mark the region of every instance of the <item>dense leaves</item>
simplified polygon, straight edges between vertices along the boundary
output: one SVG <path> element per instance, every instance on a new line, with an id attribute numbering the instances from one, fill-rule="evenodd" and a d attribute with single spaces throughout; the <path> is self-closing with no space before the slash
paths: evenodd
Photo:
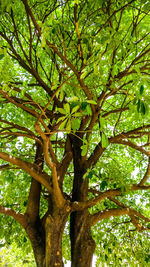
<path id="1" fill-rule="evenodd" d="M 26 240 L 28 235 L 34 251 L 29 225 L 38 227 L 40 238 L 46 230 L 46 218 L 52 217 L 62 213 L 62 223 L 66 222 L 62 244 L 64 258 L 70 259 L 69 224 L 71 229 L 84 229 L 83 237 L 87 228 L 92 230 L 92 235 L 96 243 L 97 267 L 100 262 L 105 263 L 109 266 L 146 266 L 150 263 L 149 240 L 150 218 L 149 209 L 150 141 L 150 121 L 149 117 L 150 101 L 150 1 L 136 0 L 113 1 L 109 0 L 88 0 L 84 1 L 62 0 L 43 1 L 29 0 L 1 0 L 0 15 L 0 164 L 0 213 L 2 213 L 0 223 L 1 229 L 0 238 L 4 251 L 12 243 L 11 250 L 15 255 L 14 247 L 31 248 Z M 70 221 L 69 216 L 72 212 L 81 223 L 77 223 L 76 219 Z M 21 258 L 22 252 L 19 251 L 18 263 L 22 265 Z M 28 266 L 33 263 L 29 253 Z M 25 229 L 26 233 L 17 225 L 16 221 Z M 71 236 L 72 247 L 76 247 Z M 12 216 L 14 220 L 5 215 Z M 72 265 L 74 258 L 72 253 Z M 17 263 L 14 258 L 13 264 Z"/>

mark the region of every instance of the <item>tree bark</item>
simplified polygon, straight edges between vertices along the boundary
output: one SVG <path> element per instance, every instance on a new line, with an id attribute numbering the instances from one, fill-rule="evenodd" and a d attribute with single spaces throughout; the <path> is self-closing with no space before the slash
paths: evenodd
<path id="1" fill-rule="evenodd" d="M 32 246 L 35 259 L 37 266 L 38 267 L 44 267 L 45 265 L 45 232 L 40 220 L 38 219 L 34 224 L 31 222 L 29 216 L 27 219 L 27 225 L 26 229 L 25 229 L 28 236 L 30 240 Z"/>
<path id="2" fill-rule="evenodd" d="M 88 209 L 83 210 L 82 212 L 78 211 L 72 213 L 70 219 L 70 228 L 71 250 L 71 255 L 72 267 L 91 267 L 93 254 L 95 249 L 95 242 L 92 237 L 91 234 L 89 215 Z M 82 146 L 80 139 L 76 138 L 73 138 L 72 141 L 73 158 L 74 170 L 74 179 L 72 197 L 72 201 L 86 201 L 88 196 L 88 178 L 87 180 L 83 179 L 83 175 L 84 175 L 86 171 L 83 167 L 81 157 L 81 144 Z"/>
<path id="3" fill-rule="evenodd" d="M 94 252 L 96 245 L 91 235 L 91 231 L 89 222 L 88 217 L 89 219 L 89 213 L 87 209 L 86 211 L 82 212 L 74 212 L 71 216 L 71 229 L 70 233 L 71 239 L 71 253 L 72 267 L 91 267 L 92 265 L 92 260 Z"/>
<path id="4" fill-rule="evenodd" d="M 55 209 L 57 210 L 54 210 L 53 214 L 47 213 L 43 220 L 36 221 L 34 224 L 30 223 L 30 219 L 28 217 L 28 224 L 26 228 L 26 231 L 31 242 L 35 258 L 36 263 L 38 267 L 50 267 L 57 266 L 62 267 L 64 266 L 62 258 L 62 237 L 64 229 L 67 219 L 68 215 L 66 211 L 65 210 L 61 210 Z"/>
<path id="5" fill-rule="evenodd" d="M 62 267 L 64 266 L 62 258 L 62 238 L 64 230 L 65 225 L 70 211 L 69 203 L 66 201 L 64 201 L 64 205 L 62 207 L 58 206 L 57 199 L 56 200 L 52 193 L 47 196 L 48 205 L 48 209 L 46 213 L 42 219 L 35 213 L 35 220 L 33 220 L 34 215 L 32 212 L 34 205 L 32 205 L 30 209 L 30 213 L 27 211 L 25 215 L 26 219 L 26 225 L 25 229 L 32 245 L 36 263 L 38 267 L 50 267 L 57 266 Z"/>

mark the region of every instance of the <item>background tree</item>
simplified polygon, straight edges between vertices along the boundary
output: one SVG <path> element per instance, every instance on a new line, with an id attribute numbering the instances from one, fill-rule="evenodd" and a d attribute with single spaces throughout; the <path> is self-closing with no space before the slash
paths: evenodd
<path id="1" fill-rule="evenodd" d="M 146 266 L 150 258 L 148 248 L 148 231 L 150 227 L 149 210 L 148 178 L 150 173 L 150 138 L 149 104 L 150 64 L 150 20 L 149 16 L 150 8 L 150 1 L 134 0 L 129 1 L 93 0 L 74 1 L 52 0 L 37 1 L 33 0 L 2 0 L 1 5 L 0 36 L 0 121 L 1 197 L 1 204 L 0 208 L 1 218 L 1 240 L 10 244 L 12 240 L 18 242 L 28 242 L 23 231 L 18 235 L 20 229 L 18 223 L 24 228 L 32 246 L 37 266 L 63 266 L 62 253 L 62 243 L 68 246 L 64 253 L 67 257 L 69 246 L 68 231 L 64 230 L 67 221 L 69 226 L 71 246 L 71 257 L 72 267 L 90 267 L 95 248 L 97 243 L 96 253 L 100 256 L 98 261 L 117 265 L 124 264 L 140 264 Z M 62 241 L 63 232 L 67 238 Z"/>

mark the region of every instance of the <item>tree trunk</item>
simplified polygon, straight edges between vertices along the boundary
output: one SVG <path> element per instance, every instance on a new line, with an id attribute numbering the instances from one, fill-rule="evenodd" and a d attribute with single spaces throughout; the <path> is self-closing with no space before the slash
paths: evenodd
<path id="1" fill-rule="evenodd" d="M 31 242 L 35 258 L 36 263 L 38 267 L 51 267 L 56 266 L 63 267 L 64 265 L 62 259 L 62 237 L 65 225 L 68 215 L 65 210 L 59 210 L 55 209 L 52 215 L 49 211 L 47 214 L 46 214 L 42 221 L 40 220 L 33 225 L 29 222 L 26 231 Z"/>
<path id="2" fill-rule="evenodd" d="M 46 251 L 45 255 L 46 267 L 50 267 L 55 266 L 63 267 L 64 265 L 62 259 L 62 237 L 66 221 L 67 218 L 64 218 L 60 215 L 53 217 L 50 215 L 47 216 L 45 224 L 46 238 Z"/>
<path id="3" fill-rule="evenodd" d="M 85 210 L 81 212 L 80 211 L 74 212 L 71 214 L 70 221 L 70 228 L 71 250 L 71 255 L 72 267 L 91 267 L 93 254 L 95 249 L 95 242 L 92 237 L 91 234 L 89 219 L 89 214 L 88 210 Z M 74 165 L 74 179 L 72 197 L 72 201 L 86 201 L 88 196 L 88 179 L 85 180 L 83 177 L 86 171 L 83 167 L 82 163 L 81 154 L 81 148 L 80 148 L 82 144 L 80 139 L 78 138 L 72 138 L 73 161 Z"/>
<path id="4" fill-rule="evenodd" d="M 38 267 L 44 267 L 45 257 L 45 233 L 44 228 L 43 228 L 40 220 L 37 220 L 33 225 L 30 221 L 30 218 L 27 218 L 28 222 L 26 229 L 25 229 L 30 240 L 32 246 L 35 259 L 36 263 Z"/>
<path id="5" fill-rule="evenodd" d="M 89 213 L 87 209 L 86 211 L 79 213 L 81 212 L 74 212 L 71 216 L 71 229 L 70 233 L 71 239 L 71 253 L 72 267 L 91 267 L 92 265 L 92 260 L 94 252 L 96 246 L 94 241 L 91 235 L 90 225 L 88 221 L 89 215 Z"/>

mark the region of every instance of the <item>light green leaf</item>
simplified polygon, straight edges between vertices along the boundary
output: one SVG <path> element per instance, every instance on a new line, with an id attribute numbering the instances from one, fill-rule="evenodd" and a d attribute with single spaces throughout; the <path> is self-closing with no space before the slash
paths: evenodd
<path id="1" fill-rule="evenodd" d="M 58 118 L 57 123 L 58 123 L 66 118 L 66 116 L 61 116 L 63 117 Z"/>
<path id="2" fill-rule="evenodd" d="M 82 113 L 78 112 L 77 112 L 72 115 L 75 117 L 79 117 L 83 116 Z"/>
<path id="3" fill-rule="evenodd" d="M 64 110 L 66 110 L 66 113 L 70 114 L 70 106 L 67 102 L 64 106 Z"/>
<path id="4" fill-rule="evenodd" d="M 74 97 L 70 97 L 68 101 L 69 102 L 74 102 L 79 101 L 79 98 L 76 96 L 72 96 Z"/>
<path id="5" fill-rule="evenodd" d="M 103 131 L 102 134 L 102 146 L 103 148 L 107 148 L 107 147 L 109 144 L 108 138 L 107 137 Z"/>
<path id="6" fill-rule="evenodd" d="M 41 46 L 44 47 L 46 46 L 46 39 L 44 35 L 42 35 L 41 38 Z"/>
<path id="7" fill-rule="evenodd" d="M 60 130 L 64 130 L 67 120 L 66 118 L 61 124 L 59 127 Z"/>
<path id="8" fill-rule="evenodd" d="M 57 82 L 53 85 L 52 85 L 51 89 L 52 91 L 57 89 L 58 85 L 58 82 Z"/>
<path id="9" fill-rule="evenodd" d="M 71 132 L 71 120 L 68 120 L 67 124 L 66 125 L 66 131 Z"/>
<path id="10" fill-rule="evenodd" d="M 86 145 L 81 146 L 82 151 L 81 152 L 81 156 L 85 156 L 87 153 L 88 147 L 87 143 Z"/>
<path id="11" fill-rule="evenodd" d="M 77 105 L 79 106 L 75 106 L 72 110 L 71 114 L 75 113 L 79 108 L 81 106 Z"/>
<path id="12" fill-rule="evenodd" d="M 87 70 L 84 68 L 82 71 L 82 73 L 80 77 L 82 79 L 84 79 L 85 78 L 87 74 Z"/>
<path id="13" fill-rule="evenodd" d="M 58 111 L 63 114 L 66 114 L 66 110 L 61 108 L 58 108 Z"/>
<path id="14" fill-rule="evenodd" d="M 103 128 L 105 128 L 103 127 L 107 124 L 106 123 L 105 119 L 101 116 L 99 118 L 100 123 L 100 127 Z"/>
<path id="15" fill-rule="evenodd" d="M 75 131 L 79 129 L 81 123 L 80 119 L 74 118 L 72 118 L 71 123 L 73 131 Z"/>
<path id="16" fill-rule="evenodd" d="M 96 101 L 92 100 L 87 100 L 86 102 L 90 104 L 92 104 L 97 105 Z"/>

